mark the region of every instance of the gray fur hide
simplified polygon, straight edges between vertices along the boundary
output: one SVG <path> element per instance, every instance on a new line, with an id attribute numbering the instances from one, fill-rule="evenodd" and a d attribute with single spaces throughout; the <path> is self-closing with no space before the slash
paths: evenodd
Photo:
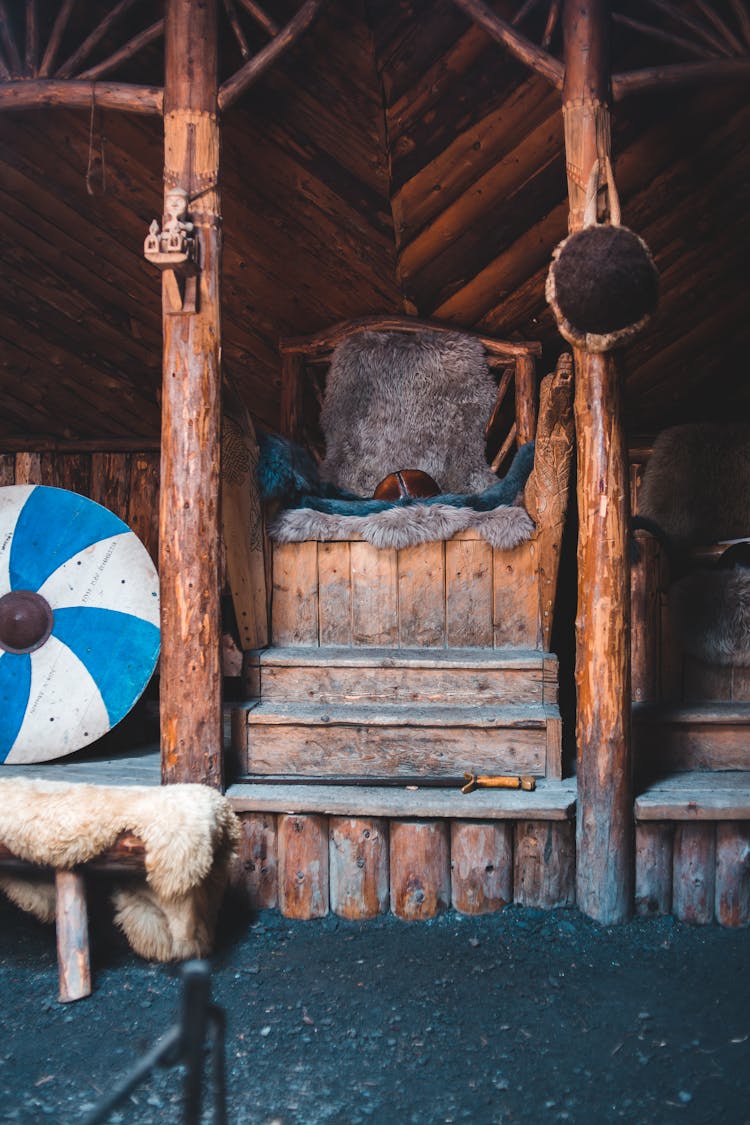
<path id="1" fill-rule="evenodd" d="M 738 567 L 731 569 L 699 570 L 674 583 L 670 590 L 670 609 L 683 647 L 690 655 L 707 664 L 750 666 L 750 567 Z"/>
<path id="2" fill-rule="evenodd" d="M 363 332 L 341 342 L 333 353 L 320 420 L 326 442 L 326 457 L 321 467 L 321 478 L 364 496 L 371 496 L 377 484 L 391 472 L 406 468 L 423 470 L 435 479 L 442 492 L 464 493 L 481 491 L 497 479 L 486 464 L 484 430 L 494 405 L 496 389 L 481 342 L 458 333 Z"/>
<path id="3" fill-rule="evenodd" d="M 378 548 L 402 548 L 430 541 L 449 539 L 458 532 L 475 529 L 493 546 L 499 549 L 509 549 L 529 539 L 534 530 L 534 524 L 523 507 L 507 506 L 481 511 L 466 507 L 458 508 L 440 504 L 432 506 L 414 504 L 407 507 L 397 507 L 364 516 L 336 515 L 303 508 L 283 511 L 269 527 L 270 536 L 278 542 L 345 540 L 360 536 Z"/>
<path id="4" fill-rule="evenodd" d="M 639 495 L 639 515 L 654 521 L 677 544 L 709 543 L 744 537 L 750 533 L 750 425 L 691 424 L 673 427 L 662 432 L 656 440 Z"/>

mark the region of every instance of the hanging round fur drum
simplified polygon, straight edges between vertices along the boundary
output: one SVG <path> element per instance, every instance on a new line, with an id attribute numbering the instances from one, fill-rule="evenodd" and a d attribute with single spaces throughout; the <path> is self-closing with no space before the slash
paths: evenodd
<path id="1" fill-rule="evenodd" d="M 100 738 L 126 716 L 141 695 L 155 668 L 159 650 L 159 592 L 157 571 L 144 546 L 127 525 L 107 509 L 78 494 L 45 486 L 11 486 L 0 488 L 0 761 L 9 764 L 38 762 L 63 757 Z"/>
<path id="2" fill-rule="evenodd" d="M 560 333 L 572 345 L 594 352 L 604 352 L 623 345 L 644 329 L 655 309 L 658 297 L 658 275 L 649 248 L 638 235 L 619 224 L 620 213 L 610 165 L 607 160 L 611 223 L 596 223 L 596 166 L 592 173 L 589 197 L 583 228 L 571 234 L 555 248 L 546 283 L 546 297 L 555 315 Z"/>

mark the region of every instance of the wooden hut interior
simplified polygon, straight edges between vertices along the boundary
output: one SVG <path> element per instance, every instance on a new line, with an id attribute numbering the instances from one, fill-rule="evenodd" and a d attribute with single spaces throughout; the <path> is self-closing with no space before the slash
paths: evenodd
<path id="1" fill-rule="evenodd" d="M 658 434 L 684 424 L 734 428 L 740 465 L 750 405 L 747 244 L 750 209 L 750 8 L 745 0 L 263 0 L 120 0 L 22 0 L 0 6 L 0 238 L 0 485 L 52 485 L 94 498 L 134 529 L 160 570 L 162 644 L 158 674 L 129 720 L 98 743 L 48 764 L 6 765 L 7 774 L 154 784 L 194 780 L 226 791 L 243 826 L 235 878 L 255 907 L 280 908 L 288 917 L 367 917 L 389 909 L 412 920 L 448 907 L 474 914 L 515 902 L 548 908 L 573 904 L 603 923 L 670 911 L 687 921 L 750 924 L 750 639 L 714 660 L 679 640 L 673 586 L 750 533 L 750 520 L 686 542 L 676 572 L 669 539 L 647 522 L 630 537 Z M 322 457 L 320 414 L 334 350 L 344 339 L 450 328 L 483 342 L 498 391 L 487 449 L 503 474 L 524 442 L 538 438 L 523 503 L 536 523 L 530 539 L 504 549 L 469 531 L 412 546 L 376 547 L 359 535 L 276 543 L 257 534 L 255 430 L 284 435 Z M 613 350 L 597 350 L 592 332 L 564 339 L 545 289 L 553 251 L 583 226 L 615 224 L 643 239 L 658 272 L 659 304 L 639 333 Z M 184 189 L 175 255 L 166 247 L 165 192 Z M 689 473 L 673 485 L 687 507 L 702 481 Z M 150 748 L 141 741 L 158 697 L 161 723 Z M 720 493 L 745 488 L 727 460 Z M 505 776 L 533 776 L 528 788 L 490 787 Z M 464 772 L 480 777 L 476 792 L 461 793 Z M 744 627 L 750 635 L 750 592 L 744 590 Z"/>

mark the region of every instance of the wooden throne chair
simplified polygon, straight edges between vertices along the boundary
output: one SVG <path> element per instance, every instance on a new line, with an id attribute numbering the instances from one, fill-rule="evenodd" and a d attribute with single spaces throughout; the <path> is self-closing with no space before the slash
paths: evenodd
<path id="1" fill-rule="evenodd" d="M 234 740 L 241 778 L 344 782 L 348 784 L 442 785 L 463 773 L 561 778 L 561 723 L 557 700 L 557 661 L 549 647 L 573 448 L 572 363 L 567 355 L 541 384 L 538 405 L 535 363 L 541 349 L 536 343 L 510 343 L 485 335 L 465 334 L 481 342 L 498 387 L 486 433 L 493 468 L 507 466 L 517 445 L 535 439 L 534 463 L 522 500 L 535 525 L 529 539 L 510 549 L 495 548 L 475 530 L 465 530 L 448 539 L 399 548 L 375 546 L 356 535 L 331 541 L 273 542 L 270 549 L 271 599 L 270 646 L 251 655 L 249 676 L 254 703 L 242 716 L 243 730 Z M 281 341 L 283 434 L 321 457 L 320 413 L 332 354 L 339 343 L 364 332 L 448 332 L 447 328 L 395 315 L 350 321 L 308 337 Z"/>

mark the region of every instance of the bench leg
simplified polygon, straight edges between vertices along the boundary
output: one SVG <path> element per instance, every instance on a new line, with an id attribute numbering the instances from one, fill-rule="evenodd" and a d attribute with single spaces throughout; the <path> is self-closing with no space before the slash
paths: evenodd
<path id="1" fill-rule="evenodd" d="M 56 890 L 56 923 L 59 978 L 59 1001 L 68 1002 L 83 998 L 91 994 L 91 981 L 86 893 L 84 877 L 79 871 L 57 871 L 55 876 Z"/>

